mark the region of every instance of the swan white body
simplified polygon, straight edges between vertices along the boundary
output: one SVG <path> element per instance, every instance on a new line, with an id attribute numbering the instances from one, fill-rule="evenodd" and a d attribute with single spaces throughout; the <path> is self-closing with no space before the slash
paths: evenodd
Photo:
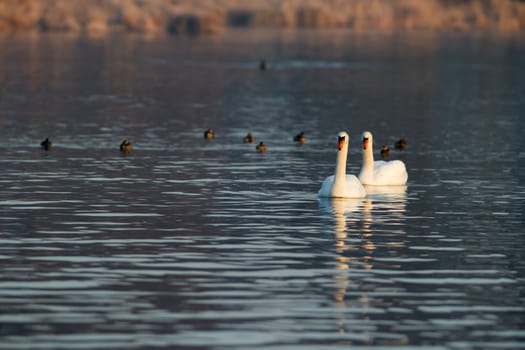
<path id="1" fill-rule="evenodd" d="M 373 150 L 373 138 L 371 133 L 366 130 L 363 134 L 363 164 L 358 178 L 363 185 L 389 186 L 392 185 L 405 185 L 407 181 L 408 177 L 405 165 L 402 161 L 398 160 L 388 161 L 374 161 Z"/>
<path id="2" fill-rule="evenodd" d="M 338 134 L 339 142 L 335 171 L 335 174 L 328 177 L 324 180 L 318 193 L 319 197 L 357 198 L 364 198 L 366 195 L 366 191 L 356 176 L 346 174 L 346 170 L 349 136 L 346 132 L 343 131 Z"/>

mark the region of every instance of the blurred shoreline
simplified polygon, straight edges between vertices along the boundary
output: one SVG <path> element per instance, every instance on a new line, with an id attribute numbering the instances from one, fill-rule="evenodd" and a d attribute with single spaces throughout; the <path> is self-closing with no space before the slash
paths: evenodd
<path id="1" fill-rule="evenodd" d="M 213 33 L 229 28 L 277 27 L 282 28 L 347 28 L 358 31 L 458 31 L 525 32 L 525 0 L 253 0 L 249 1 L 235 0 L 0 0 L 0 32 L 32 31 L 84 32 L 92 34 L 103 34 L 116 31 L 155 34 L 188 34 Z"/>

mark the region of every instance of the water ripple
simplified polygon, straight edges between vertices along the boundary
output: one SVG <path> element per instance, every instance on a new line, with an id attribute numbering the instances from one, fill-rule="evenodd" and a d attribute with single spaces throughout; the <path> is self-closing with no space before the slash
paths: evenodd
<path id="1" fill-rule="evenodd" d="M 8 68 L 0 78 L 6 99 L 0 99 L 0 311 L 0 349 L 274 349 L 278 350 L 365 349 L 493 349 L 524 348 L 523 315 L 525 276 L 523 237 L 525 197 L 523 160 L 522 80 L 518 79 L 523 56 L 522 44 L 507 36 L 408 35 L 404 39 L 330 31 L 280 32 L 269 39 L 264 32 L 238 32 L 188 38 L 179 36 L 153 40 L 144 36 L 115 37 L 108 42 L 82 37 L 0 35 L 0 61 Z M 367 187 L 367 198 L 355 200 L 317 198 L 322 179 L 333 173 L 337 149 L 333 139 L 338 131 L 346 128 L 351 136 L 347 172 L 357 175 L 360 167 L 361 131 L 372 128 L 378 144 L 392 144 L 404 135 L 409 140 L 407 151 L 391 150 L 391 159 L 403 159 L 410 175 L 407 186 Z M 270 70 L 259 72 L 254 53 L 274 52 Z M 248 131 L 269 146 L 265 154 L 256 153 L 255 146 L 241 141 Z M 118 145 L 127 137 L 133 144 L 133 153 L 122 155 Z M 293 135 L 304 129 L 308 140 L 303 146 L 293 142 Z M 53 138 L 53 148 L 46 153 L 38 144 L 46 136 Z M 211 127 L 216 130 L 215 140 L 203 140 L 202 132 Z"/>

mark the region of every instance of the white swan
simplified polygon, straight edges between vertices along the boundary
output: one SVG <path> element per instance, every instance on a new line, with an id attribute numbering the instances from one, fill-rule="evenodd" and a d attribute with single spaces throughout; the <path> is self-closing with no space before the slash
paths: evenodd
<path id="1" fill-rule="evenodd" d="M 318 194 L 321 197 L 357 198 L 364 198 L 366 195 L 366 191 L 355 175 L 346 175 L 346 168 L 349 138 L 348 133 L 342 131 L 338 133 L 338 150 L 335 170 L 335 174 L 326 178 L 323 182 Z"/>
<path id="2" fill-rule="evenodd" d="M 408 177 L 405 165 L 402 161 L 398 160 L 388 161 L 374 161 L 373 152 L 373 138 L 371 132 L 365 131 L 363 134 L 363 163 L 360 173 L 358 177 L 363 185 L 376 185 L 380 186 L 401 185 L 405 185 L 407 181 Z"/>

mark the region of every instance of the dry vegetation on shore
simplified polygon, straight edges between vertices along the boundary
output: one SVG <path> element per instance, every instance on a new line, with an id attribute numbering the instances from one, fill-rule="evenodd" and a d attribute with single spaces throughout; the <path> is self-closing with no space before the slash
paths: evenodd
<path id="1" fill-rule="evenodd" d="M 249 0 L 26 0 L 0 0 L 0 31 L 36 30 L 41 31 L 72 31 L 94 33 L 105 33 L 111 31 L 124 31 L 150 33 L 201 33 L 214 32 L 229 27 L 295 27 L 326 28 L 345 27 L 357 30 L 369 30 L 390 31 L 394 30 L 483 31 L 517 32 L 525 30 L 525 0 L 519 0 Z"/>

